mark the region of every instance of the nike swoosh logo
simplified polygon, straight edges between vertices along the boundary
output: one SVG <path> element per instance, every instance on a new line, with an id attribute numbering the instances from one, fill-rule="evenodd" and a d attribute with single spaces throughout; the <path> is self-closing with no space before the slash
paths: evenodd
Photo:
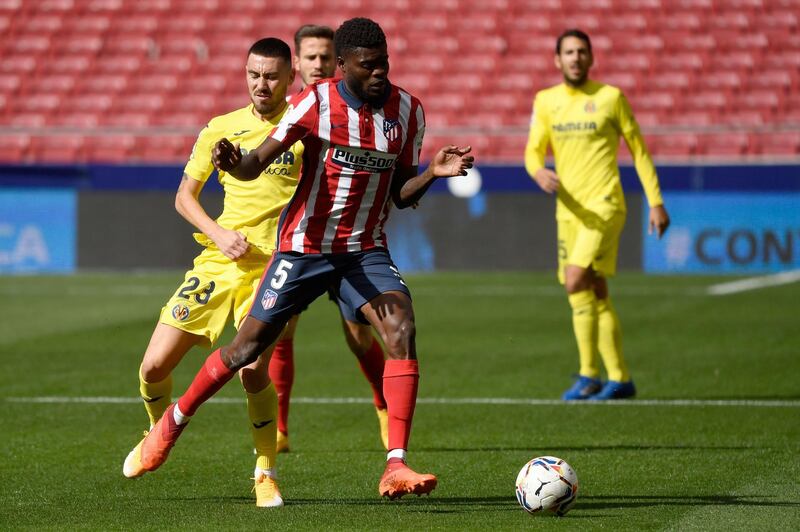
<path id="1" fill-rule="evenodd" d="M 249 129 L 245 129 L 238 132 L 233 133 L 232 136 L 239 136 L 250 131 Z"/>
<path id="2" fill-rule="evenodd" d="M 274 420 L 268 420 L 263 422 L 257 423 L 253 423 L 253 427 L 257 429 L 263 428 L 273 421 Z"/>
<path id="3" fill-rule="evenodd" d="M 158 397 L 148 398 L 143 398 L 145 402 L 150 403 L 152 403 L 159 400 L 160 399 L 161 399 L 165 396 L 156 396 Z"/>

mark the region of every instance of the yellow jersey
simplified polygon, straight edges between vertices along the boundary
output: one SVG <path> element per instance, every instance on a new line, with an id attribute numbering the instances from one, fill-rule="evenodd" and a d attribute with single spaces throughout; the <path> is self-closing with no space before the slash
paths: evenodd
<path id="1" fill-rule="evenodd" d="M 614 214 L 627 211 L 616 161 L 620 135 L 624 138 L 633 157 L 636 170 L 650 206 L 663 204 L 656 171 L 628 102 L 618 88 L 590 80 L 576 88 L 563 83 L 538 92 L 534 100 L 529 137 L 525 153 L 525 168 L 531 176 L 544 167 L 547 145 L 551 146 L 560 183 L 556 215 L 558 219 L 580 219 L 586 222 L 596 215 L 607 221 Z"/>
<path id="2" fill-rule="evenodd" d="M 280 156 L 257 178 L 251 181 L 242 181 L 224 172 L 220 172 L 218 178 L 224 190 L 224 201 L 223 212 L 216 220 L 219 225 L 227 229 L 239 231 L 245 235 L 249 243 L 264 254 L 270 254 L 275 250 L 278 219 L 280 213 L 295 191 L 299 177 L 302 164 L 303 144 L 298 142 Z M 210 155 L 216 142 L 226 137 L 233 143 L 239 143 L 243 154 L 259 146 L 277 125 L 285 112 L 267 121 L 260 120 L 254 113 L 253 105 L 213 118 L 200 133 L 184 170 L 188 177 L 205 183 L 214 170 Z M 213 241 L 202 233 L 194 233 L 195 239 L 204 246 L 214 246 Z"/>

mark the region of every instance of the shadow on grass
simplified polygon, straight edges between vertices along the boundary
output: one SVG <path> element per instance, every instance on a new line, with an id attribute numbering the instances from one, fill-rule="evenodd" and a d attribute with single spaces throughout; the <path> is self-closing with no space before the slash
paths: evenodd
<path id="1" fill-rule="evenodd" d="M 726 506 L 783 507 L 800 508 L 800 503 L 791 501 L 771 500 L 775 497 L 756 495 L 751 496 L 745 495 L 740 496 L 726 495 L 709 495 L 697 496 L 677 495 L 673 496 L 667 495 L 660 496 L 652 495 L 609 496 L 589 495 L 579 496 L 575 506 L 575 510 L 612 509 L 663 506 Z"/>

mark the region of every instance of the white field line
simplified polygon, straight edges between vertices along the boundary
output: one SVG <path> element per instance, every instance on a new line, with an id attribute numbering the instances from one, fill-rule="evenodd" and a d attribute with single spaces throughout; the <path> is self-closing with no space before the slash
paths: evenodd
<path id="1" fill-rule="evenodd" d="M 800 400 L 745 400 L 659 399 L 620 400 L 591 402 L 583 401 L 564 401 L 555 399 L 517 398 L 499 398 L 480 397 L 476 398 L 418 398 L 417 404 L 464 405 L 510 405 L 533 406 L 579 406 L 583 405 L 594 406 L 672 407 L 721 407 L 800 408 Z M 38 396 L 40 397 L 5 397 L 5 402 L 31 404 L 66 404 L 70 403 L 91 404 L 138 404 L 142 400 L 137 397 L 102 397 Z M 364 397 L 294 397 L 290 400 L 296 404 L 372 404 L 372 399 Z M 209 402 L 213 404 L 244 404 L 244 399 L 234 398 L 212 398 Z"/>
<path id="2" fill-rule="evenodd" d="M 788 271 L 764 276 L 753 277 L 735 281 L 712 285 L 707 288 L 708 295 L 726 295 L 769 287 L 789 284 L 800 281 L 800 270 L 792 270 Z"/>
<path id="3" fill-rule="evenodd" d="M 442 286 L 435 287 L 429 286 L 412 287 L 412 293 L 418 295 L 433 296 L 494 297 L 529 296 L 552 297 L 565 297 L 564 289 L 555 282 L 549 286 L 518 286 L 472 285 L 462 287 Z M 73 286 L 67 285 L 60 289 L 60 294 L 72 297 L 123 296 L 132 297 L 143 297 L 162 296 L 167 299 L 178 285 L 179 281 L 172 285 L 120 285 L 99 287 L 95 286 Z M 634 297 L 649 297 L 667 295 L 707 296 L 707 288 L 703 286 L 689 286 L 678 289 L 668 286 L 616 286 L 612 289 L 615 294 Z M 52 294 L 52 290 L 47 287 L 22 286 L 10 284 L 0 287 L 0 297 L 29 297 Z"/>

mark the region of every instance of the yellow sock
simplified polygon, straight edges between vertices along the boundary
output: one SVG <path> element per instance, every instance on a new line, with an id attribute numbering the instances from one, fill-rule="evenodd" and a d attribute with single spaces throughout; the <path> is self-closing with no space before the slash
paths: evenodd
<path id="1" fill-rule="evenodd" d="M 592 378 L 599 378 L 600 374 L 598 351 L 597 353 L 598 322 L 597 301 L 593 290 L 586 290 L 567 295 L 573 311 L 573 328 L 578 347 L 580 362 L 580 375 Z"/>
<path id="2" fill-rule="evenodd" d="M 140 395 L 144 402 L 144 406 L 147 412 L 151 426 L 155 425 L 171 402 L 171 394 L 173 383 L 171 375 L 159 382 L 147 383 L 142 376 L 140 367 L 139 375 L 140 387 L 139 386 Z"/>
<path id="3" fill-rule="evenodd" d="M 597 300 L 598 324 L 598 347 L 608 374 L 609 380 L 624 382 L 630 381 L 630 377 L 626 363 L 623 357 L 620 322 L 609 298 Z"/>
<path id="4" fill-rule="evenodd" d="M 261 391 L 254 393 L 246 392 L 249 416 L 251 423 L 251 431 L 257 456 L 256 467 L 265 470 L 275 467 L 277 454 L 276 447 L 277 429 L 278 397 L 273 383 L 271 383 Z"/>

